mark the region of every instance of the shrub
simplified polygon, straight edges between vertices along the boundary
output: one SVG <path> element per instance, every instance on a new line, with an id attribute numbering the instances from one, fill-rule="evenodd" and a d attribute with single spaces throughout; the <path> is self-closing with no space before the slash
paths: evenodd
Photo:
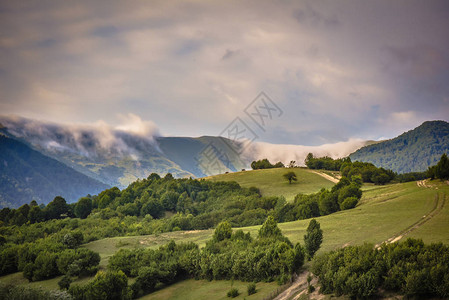
<path id="1" fill-rule="evenodd" d="M 257 292 L 256 288 L 256 284 L 254 283 L 250 283 L 247 287 L 247 291 L 248 295 L 251 295 L 256 293 Z"/>
<path id="2" fill-rule="evenodd" d="M 238 289 L 234 288 L 232 288 L 232 289 L 228 291 L 227 296 L 227 297 L 234 298 L 238 296 L 239 294 L 239 293 Z"/>
<path id="3" fill-rule="evenodd" d="M 71 276 L 64 275 L 58 283 L 59 286 L 61 290 L 68 290 L 72 281 L 70 277 Z"/>
<path id="4" fill-rule="evenodd" d="M 354 208 L 357 204 L 358 203 L 358 199 L 355 197 L 347 197 L 340 205 L 340 209 L 343 210 Z"/>

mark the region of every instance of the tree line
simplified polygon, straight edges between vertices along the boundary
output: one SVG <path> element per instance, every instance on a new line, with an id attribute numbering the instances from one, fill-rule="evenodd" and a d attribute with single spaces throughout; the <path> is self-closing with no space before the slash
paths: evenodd
<path id="1" fill-rule="evenodd" d="M 262 169 L 279 168 L 283 168 L 285 167 L 283 163 L 282 162 L 278 162 L 274 164 L 273 164 L 267 159 L 263 159 L 261 160 L 254 161 L 251 163 L 251 167 L 253 170 Z"/>
<path id="2" fill-rule="evenodd" d="M 330 214 L 342 210 L 350 209 L 355 207 L 362 196 L 362 190 L 360 189 L 362 185 L 362 180 L 360 176 L 352 176 L 351 180 L 346 177 L 342 177 L 338 183 L 333 186 L 330 190 L 324 188 L 320 191 L 316 193 L 307 195 L 301 194 L 296 195 L 293 203 L 286 203 L 283 207 L 274 213 L 276 213 L 275 217 L 280 222 L 287 222 L 302 219 L 306 219 Z"/>
<path id="3" fill-rule="evenodd" d="M 328 156 L 315 158 L 311 152 L 306 157 L 305 162 L 306 166 L 311 169 L 321 169 L 333 171 L 340 171 L 342 175 L 350 178 L 354 175 L 358 175 L 362 177 L 363 182 L 378 184 L 385 184 L 391 182 L 404 182 L 422 180 L 427 178 L 436 179 L 449 179 L 449 160 L 446 154 L 444 153 L 437 165 L 429 167 L 427 171 L 398 174 L 390 170 L 376 167 L 374 164 L 370 163 L 355 161 L 353 163 L 349 157 L 337 159 L 333 159 Z"/>
<path id="4" fill-rule="evenodd" d="M 366 298 L 378 296 L 380 290 L 397 293 L 401 293 L 411 298 L 416 297 L 425 298 L 434 297 L 449 298 L 449 247 L 441 243 L 426 245 L 421 240 L 408 239 L 403 243 L 384 244 L 379 248 L 375 248 L 370 243 L 359 246 L 350 246 L 320 255 L 315 258 L 312 265 L 312 272 L 319 278 L 320 290 L 325 294 L 334 293 L 338 296 L 347 295 L 353 298 Z"/>

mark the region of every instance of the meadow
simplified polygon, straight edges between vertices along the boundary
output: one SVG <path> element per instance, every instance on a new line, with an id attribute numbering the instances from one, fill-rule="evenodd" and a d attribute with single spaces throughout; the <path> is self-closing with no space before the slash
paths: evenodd
<path id="1" fill-rule="evenodd" d="M 272 169 L 264 169 L 243 171 L 206 177 L 207 180 L 218 181 L 235 181 L 243 187 L 251 187 L 253 186 L 259 188 L 263 196 L 276 196 L 283 195 L 287 201 L 293 201 L 294 198 L 298 193 L 309 194 L 317 192 L 322 188 L 331 188 L 334 184 L 333 182 L 323 177 L 308 169 L 302 168 L 294 168 L 290 169 L 280 168 L 276 168 Z M 288 182 L 283 176 L 287 171 L 293 171 L 297 177 L 297 182 L 293 181 L 290 185 Z"/>

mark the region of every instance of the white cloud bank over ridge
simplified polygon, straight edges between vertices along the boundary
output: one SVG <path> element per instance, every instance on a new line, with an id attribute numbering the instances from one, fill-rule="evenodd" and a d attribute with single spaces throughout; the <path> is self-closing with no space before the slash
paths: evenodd
<path id="1" fill-rule="evenodd" d="M 287 165 L 291 160 L 296 161 L 296 164 L 300 166 L 305 166 L 304 161 L 308 153 L 313 153 L 315 157 L 329 156 L 335 159 L 338 158 L 345 157 L 362 147 L 366 145 L 366 141 L 361 139 L 350 139 L 346 141 L 329 144 L 325 144 L 317 146 L 289 145 L 287 144 L 273 144 L 262 142 L 256 142 L 248 146 L 244 154 L 246 156 L 256 160 L 267 158 L 270 162 L 274 163 L 280 161 Z"/>
<path id="2" fill-rule="evenodd" d="M 153 151 L 159 151 L 156 138 L 161 136 L 155 124 L 150 121 L 145 121 L 133 114 L 120 115 L 121 123 L 115 126 L 109 125 L 102 120 L 90 125 L 80 125 L 74 124 L 70 125 L 45 122 L 14 116 L 0 116 L 0 123 L 6 127 L 10 133 L 18 137 L 23 138 L 34 145 L 51 152 L 70 152 L 87 157 L 95 157 L 127 156 L 137 160 L 142 152 Z M 333 158 L 338 158 L 346 156 L 365 145 L 365 141 L 360 139 L 350 139 L 346 141 L 330 144 L 325 144 L 318 146 L 289 145 L 285 144 L 273 144 L 262 142 L 254 142 L 245 149 L 243 157 L 249 161 L 267 158 L 272 162 L 282 161 L 286 165 L 293 159 L 299 165 L 304 165 L 304 160 L 308 153 L 312 153 L 316 156 L 329 156 Z"/>

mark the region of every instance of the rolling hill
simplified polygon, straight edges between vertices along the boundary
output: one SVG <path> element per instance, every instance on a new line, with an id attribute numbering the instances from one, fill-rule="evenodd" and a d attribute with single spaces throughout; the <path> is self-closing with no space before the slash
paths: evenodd
<path id="1" fill-rule="evenodd" d="M 317 218 L 324 232 L 324 240 L 319 253 L 351 245 L 360 245 L 366 242 L 376 244 L 406 239 L 407 237 L 420 238 L 427 243 L 438 242 L 449 243 L 449 234 L 444 225 L 449 219 L 449 208 L 447 201 L 449 194 L 449 186 L 445 183 L 437 181 L 427 181 L 418 183 L 414 182 L 381 186 L 365 185 L 362 200 L 356 208 Z M 202 247 L 213 234 L 213 230 L 195 230 L 170 232 L 151 235 L 116 237 L 103 239 L 87 243 L 84 247 L 100 253 L 102 269 L 106 267 L 109 257 L 120 249 L 149 248 L 155 249 L 171 240 L 178 242 L 195 242 Z M 169 286 L 143 297 L 143 299 L 205 299 L 211 295 L 217 295 L 217 299 L 225 298 L 226 293 L 233 285 L 243 292 L 248 284 L 240 281 L 213 281 L 188 279 Z M 310 219 L 277 224 L 283 233 L 294 243 L 301 242 Z M 57 283 L 61 277 L 43 281 L 30 283 L 24 279 L 21 273 L 14 273 L 0 278 L 0 282 L 19 284 L 26 286 L 41 286 L 46 289 L 58 289 Z M 226 177 L 230 180 L 231 175 L 242 178 L 256 176 L 251 185 L 260 185 L 268 178 L 273 178 L 273 172 L 278 170 L 259 170 L 250 172 L 242 172 L 217 176 L 221 178 Z M 262 299 L 278 288 L 277 283 L 257 283 L 259 292 L 249 297 L 242 293 L 237 299 Z M 279 191 L 279 195 L 286 195 L 282 181 L 274 184 L 270 189 Z M 243 232 L 250 232 L 252 236 L 256 236 L 260 226 L 242 227 Z M 312 180 L 311 184 L 321 185 L 323 178 L 311 176 Z M 85 284 L 90 278 L 76 279 L 75 284 Z M 300 176 L 304 176 L 308 170 L 300 169 Z M 213 176 L 210 180 L 217 180 Z"/>
<path id="2" fill-rule="evenodd" d="M 80 197 L 90 194 L 95 194 L 109 187 L 109 186 L 78 172 L 58 161 L 42 154 L 23 143 L 0 134 L 0 208 L 5 207 L 18 207 L 34 199 L 40 203 L 48 203 L 57 195 L 63 196 L 68 202 L 77 200 Z"/>
<path id="3" fill-rule="evenodd" d="M 354 161 L 370 162 L 379 167 L 387 168 L 399 173 L 426 171 L 428 167 L 437 163 L 443 153 L 449 153 L 449 123 L 442 121 L 427 121 L 418 127 L 402 134 L 395 138 L 367 146 L 361 148 L 350 155 L 350 158 Z"/>
<path id="4" fill-rule="evenodd" d="M 283 195 L 287 201 L 293 201 L 294 197 L 299 193 L 308 194 L 317 192 L 322 188 L 329 188 L 333 186 L 333 182 L 321 175 L 322 173 L 303 168 L 295 168 L 291 169 L 280 168 L 270 169 L 243 171 L 206 177 L 206 179 L 214 181 L 235 181 L 243 187 L 258 187 L 262 195 L 267 196 L 276 196 Z M 297 177 L 298 181 L 290 184 L 282 176 L 288 171 L 294 171 Z"/>

